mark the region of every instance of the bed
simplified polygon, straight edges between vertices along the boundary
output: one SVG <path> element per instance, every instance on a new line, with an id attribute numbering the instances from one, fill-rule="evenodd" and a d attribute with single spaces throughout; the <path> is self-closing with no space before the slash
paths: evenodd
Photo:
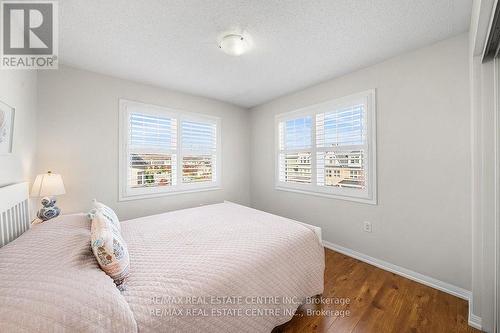
<path id="1" fill-rule="evenodd" d="M 323 293 L 324 254 L 318 229 L 284 218 L 229 202 L 217 204 L 181 210 L 122 222 L 121 230 L 130 252 L 130 275 L 122 292 L 118 290 L 111 279 L 99 267 L 89 247 L 90 225 L 85 214 L 65 215 L 18 232 L 18 236 L 0 249 L 0 332 L 16 331 L 41 332 L 49 331 L 72 332 L 267 332 L 291 319 L 296 309 L 306 298 Z M 0 219 L 3 233 L 4 219 Z"/>

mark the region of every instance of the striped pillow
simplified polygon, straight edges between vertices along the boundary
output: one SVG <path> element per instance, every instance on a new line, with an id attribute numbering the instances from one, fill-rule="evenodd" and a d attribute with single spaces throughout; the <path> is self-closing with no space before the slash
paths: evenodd
<path id="1" fill-rule="evenodd" d="M 113 224 L 101 211 L 97 210 L 92 216 L 91 233 L 91 248 L 102 270 L 113 279 L 116 285 L 121 289 L 123 289 L 123 283 L 129 274 L 129 267 L 130 263 L 128 249 L 120 233 L 116 231 L 116 228 Z"/>

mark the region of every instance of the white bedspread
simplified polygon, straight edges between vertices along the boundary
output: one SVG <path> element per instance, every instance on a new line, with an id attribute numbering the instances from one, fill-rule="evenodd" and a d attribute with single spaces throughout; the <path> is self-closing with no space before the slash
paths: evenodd
<path id="1" fill-rule="evenodd" d="M 100 269 L 90 250 L 90 225 L 85 215 L 81 214 L 63 216 L 34 227 L 10 244 L 0 249 L 0 332 L 132 332 L 269 332 L 276 326 L 289 320 L 301 299 L 321 293 L 323 288 L 324 252 L 316 234 L 305 226 L 286 219 L 230 203 L 225 203 L 178 211 L 127 221 L 122 224 L 122 231 L 130 252 L 131 274 L 127 283 L 128 289 L 121 294 L 110 278 Z"/>
<path id="2" fill-rule="evenodd" d="M 4 333 L 30 332 L 93 333 L 137 333 L 137 326 L 133 315 L 127 303 L 111 279 L 98 267 L 97 262 L 90 249 L 90 224 L 85 214 L 75 214 L 62 216 L 33 227 L 11 243 L 0 249 L 0 332 Z"/>
<path id="3" fill-rule="evenodd" d="M 291 319 L 300 299 L 322 293 L 323 289 L 324 251 L 316 234 L 305 226 L 284 218 L 230 203 L 219 204 L 177 211 L 123 222 L 121 230 L 130 250 L 131 273 L 127 283 L 127 289 L 123 294 L 135 317 L 139 332 L 270 332 L 274 327 Z"/>

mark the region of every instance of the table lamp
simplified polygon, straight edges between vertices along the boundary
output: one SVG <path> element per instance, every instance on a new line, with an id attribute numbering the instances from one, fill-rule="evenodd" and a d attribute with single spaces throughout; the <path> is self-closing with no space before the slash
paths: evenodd
<path id="1" fill-rule="evenodd" d="M 61 175 L 52 173 L 50 170 L 46 173 L 37 175 L 31 191 L 31 197 L 42 197 L 41 203 L 43 207 L 37 212 L 37 216 L 41 221 L 46 221 L 58 216 L 61 211 L 56 205 L 56 197 L 54 196 L 65 194 L 65 189 Z"/>

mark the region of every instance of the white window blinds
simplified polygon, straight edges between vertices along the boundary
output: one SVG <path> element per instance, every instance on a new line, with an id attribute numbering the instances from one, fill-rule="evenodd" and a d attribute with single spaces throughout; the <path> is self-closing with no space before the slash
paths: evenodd
<path id="1" fill-rule="evenodd" d="M 312 116 L 307 116 L 288 120 L 281 122 L 279 126 L 280 145 L 279 162 L 279 176 L 281 181 L 292 183 L 311 183 L 311 150 L 312 146 L 311 139 Z"/>
<path id="2" fill-rule="evenodd" d="M 182 121 L 181 129 L 182 151 L 182 179 L 183 183 L 194 183 L 211 181 L 215 181 L 217 159 L 216 158 L 217 143 L 216 130 L 216 124 L 214 123 L 187 121 Z"/>
<path id="3" fill-rule="evenodd" d="M 277 116 L 277 188 L 311 192 L 341 197 L 360 199 L 355 201 L 363 201 L 374 203 L 376 199 L 375 186 L 375 115 L 374 91 L 368 91 L 293 112 Z"/>
<path id="4" fill-rule="evenodd" d="M 164 117 L 137 113 L 131 113 L 129 117 L 129 135 L 128 139 L 129 143 L 128 160 L 129 165 L 128 172 L 128 186 L 132 188 L 138 188 L 168 186 L 176 185 L 177 173 L 176 157 L 177 141 L 177 122 L 175 118 Z"/>
<path id="5" fill-rule="evenodd" d="M 317 184 L 320 186 L 327 186 L 351 188 L 358 188 L 362 189 L 366 188 L 366 174 L 365 170 L 366 160 L 365 152 L 367 148 L 366 145 L 366 127 L 365 116 L 366 112 L 364 104 L 357 104 L 344 107 L 342 107 L 332 111 L 316 114 L 316 136 L 317 158 Z"/>
<path id="6" fill-rule="evenodd" d="M 159 195 L 163 193 L 189 191 L 217 187 L 220 177 L 217 166 L 220 160 L 220 145 L 219 140 L 220 122 L 217 118 L 175 111 L 160 107 L 130 101 L 122 100 L 120 104 L 121 110 L 120 145 L 124 148 L 120 152 L 120 199 Z"/>

